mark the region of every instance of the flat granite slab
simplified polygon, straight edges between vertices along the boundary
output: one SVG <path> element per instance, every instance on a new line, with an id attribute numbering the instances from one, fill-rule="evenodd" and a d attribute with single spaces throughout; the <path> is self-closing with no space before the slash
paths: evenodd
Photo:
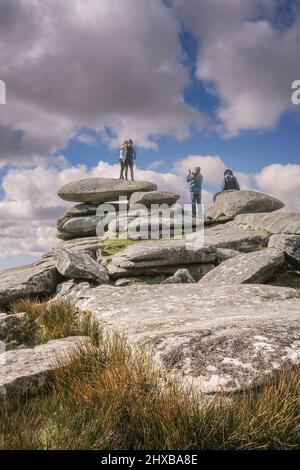
<path id="1" fill-rule="evenodd" d="M 300 301 L 294 289 L 260 285 L 228 285 L 216 286 L 195 284 L 175 285 L 156 285 L 120 287 L 104 286 L 91 288 L 88 283 L 75 284 L 68 283 L 61 285 L 59 296 L 73 301 L 80 310 L 93 312 L 104 324 L 107 328 L 126 334 L 131 342 L 146 345 L 153 358 L 168 374 L 175 375 L 206 393 L 241 391 L 243 388 L 256 387 L 262 384 L 267 377 L 275 376 L 283 365 L 294 365 L 300 363 Z"/>
<path id="2" fill-rule="evenodd" d="M 132 181 L 104 178 L 87 178 L 81 180 L 69 182 L 58 191 L 58 196 L 62 199 L 67 201 L 91 203 L 92 202 L 99 202 L 97 203 L 114 201 L 121 196 L 125 196 L 130 197 L 134 192 L 143 191 L 141 192 L 156 191 L 157 187 L 154 183 L 142 181 Z"/>

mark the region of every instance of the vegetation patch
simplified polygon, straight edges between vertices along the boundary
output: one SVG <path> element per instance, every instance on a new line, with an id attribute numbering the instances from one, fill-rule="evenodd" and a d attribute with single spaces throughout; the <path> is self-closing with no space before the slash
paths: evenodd
<path id="1" fill-rule="evenodd" d="M 47 393 L 34 399 L 10 397 L 1 405 L 0 424 L 0 449 L 117 449 L 121 450 L 156 449 L 162 450 L 187 449 L 292 449 L 300 447 L 300 368 L 283 370 L 275 382 L 268 382 L 258 391 L 247 391 L 237 396 L 218 397 L 208 401 L 191 389 L 184 388 L 173 380 L 169 380 L 153 365 L 146 352 L 130 346 L 124 338 L 115 334 L 94 336 L 96 325 L 91 322 L 91 317 L 86 313 L 86 323 L 81 321 L 71 306 L 65 303 L 59 303 L 48 306 L 27 301 L 17 303 L 15 309 L 27 310 L 33 322 L 38 322 L 37 332 L 31 333 L 32 344 L 74 334 L 89 334 L 93 339 L 94 347 L 77 352 L 69 365 L 61 367 L 53 372 Z"/>
<path id="2" fill-rule="evenodd" d="M 12 313 L 17 313 L 26 312 L 26 318 L 24 324 L 21 329 L 16 330 L 16 336 L 10 339 L 16 343 L 31 347 L 56 339 L 65 338 L 71 336 L 87 336 L 91 337 L 94 343 L 98 343 L 101 331 L 98 322 L 94 320 L 91 314 L 87 312 L 81 313 L 68 302 L 61 301 L 46 303 L 25 299 L 14 303 L 11 308 Z"/>

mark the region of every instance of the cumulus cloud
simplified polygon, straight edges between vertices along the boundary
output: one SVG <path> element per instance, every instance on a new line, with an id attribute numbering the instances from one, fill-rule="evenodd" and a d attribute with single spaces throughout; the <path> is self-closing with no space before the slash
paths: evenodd
<path id="1" fill-rule="evenodd" d="M 299 50 L 298 45 L 300 41 L 300 13 L 295 10 L 296 21 L 287 28 L 279 28 L 275 20 L 277 8 L 285 2 L 274 0 L 174 0 L 173 3 L 188 30 L 192 32 L 199 42 L 199 51 L 197 61 L 196 76 L 206 84 L 208 90 L 219 97 L 220 103 L 217 113 L 220 123 L 219 131 L 228 137 L 232 137 L 245 130 L 273 129 L 284 112 L 294 109 L 291 103 L 291 83 L 300 75 Z"/>
<path id="2" fill-rule="evenodd" d="M 294 164 L 273 164 L 266 167 L 259 173 L 255 175 L 255 178 L 258 188 L 262 191 L 277 197 L 285 203 L 285 211 L 296 212 L 300 212 L 300 187 L 299 183 L 300 179 L 300 165 Z"/>
<path id="3" fill-rule="evenodd" d="M 140 145 L 146 147 L 157 147 L 152 136 L 169 134 L 179 139 L 187 138 L 191 124 L 199 125 L 201 121 L 200 113 L 185 103 L 181 93 L 189 83 L 189 72 L 180 62 L 182 51 L 179 37 L 180 23 L 170 9 L 160 0 L 145 1 L 137 0 L 66 0 L 42 0 L 0 0 L 0 34 L 1 72 L 8 88 L 7 104 L 0 118 L 0 159 L 21 161 L 37 154 L 48 155 L 60 148 L 82 127 L 94 128 L 111 146 L 129 135 Z"/>

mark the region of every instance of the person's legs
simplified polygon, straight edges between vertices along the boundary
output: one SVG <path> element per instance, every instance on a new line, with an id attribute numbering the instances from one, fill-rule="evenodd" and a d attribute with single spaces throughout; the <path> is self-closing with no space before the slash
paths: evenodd
<path id="1" fill-rule="evenodd" d="M 197 192 L 199 193 L 196 193 L 196 205 L 199 216 L 201 213 L 201 192 Z"/>
<path id="2" fill-rule="evenodd" d="M 198 213 L 200 212 L 201 198 L 201 192 L 193 192 L 191 193 L 192 199 L 192 213 L 193 217 L 196 217 L 197 215 L 197 211 Z"/>
<path id="3" fill-rule="evenodd" d="M 128 162 L 126 161 L 125 165 L 124 163 L 125 169 L 125 179 L 128 180 Z"/>
<path id="4" fill-rule="evenodd" d="M 191 196 L 192 210 L 192 216 L 195 217 L 196 217 L 196 202 L 195 193 L 193 192 L 191 192 Z"/>
<path id="5" fill-rule="evenodd" d="M 119 179 L 124 179 L 124 171 L 125 165 L 123 161 L 121 159 L 120 161 L 120 175 Z"/>
<path id="6" fill-rule="evenodd" d="M 131 162 L 129 164 L 130 167 L 131 179 L 134 180 L 134 164 L 135 163 Z"/>

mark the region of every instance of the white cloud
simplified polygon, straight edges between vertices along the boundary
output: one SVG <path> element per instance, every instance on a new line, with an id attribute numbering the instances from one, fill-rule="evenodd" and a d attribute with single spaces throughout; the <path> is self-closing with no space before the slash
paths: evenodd
<path id="1" fill-rule="evenodd" d="M 155 170 L 159 168 L 164 165 L 165 162 L 162 160 L 155 160 L 157 161 L 153 161 L 149 166 L 148 169 L 151 170 Z"/>
<path id="2" fill-rule="evenodd" d="M 300 212 L 300 165 L 294 164 L 273 164 L 266 167 L 259 173 L 255 175 L 256 182 L 258 187 L 261 191 L 272 195 L 283 201 L 285 204 L 285 211 L 292 212 Z"/>
<path id="3" fill-rule="evenodd" d="M 42 0 L 1 0 L 0 5 L 0 35 L 1 73 L 7 84 L 8 92 L 7 104 L 0 118 L 0 160 L 24 162 L 38 154 L 47 156 L 63 146 L 83 127 L 96 129 L 110 145 L 116 145 L 126 137 L 131 136 L 137 144 L 149 148 L 156 148 L 154 136 L 169 134 L 179 139 L 188 137 L 190 125 L 202 122 L 200 113 L 185 103 L 182 96 L 183 89 L 189 84 L 189 72 L 181 63 L 182 49 L 179 37 L 180 23 L 171 10 L 160 0 L 143 1 L 139 0 Z"/>
<path id="4" fill-rule="evenodd" d="M 216 114 L 221 121 L 220 132 L 228 137 L 232 137 L 245 130 L 255 129 L 273 129 L 284 112 L 295 109 L 291 103 L 291 84 L 300 74 L 298 45 L 300 41 L 300 14 L 293 25 L 288 28 L 278 28 L 270 21 L 259 19 L 261 13 L 267 13 L 269 18 L 274 18 L 276 9 L 279 5 L 279 1 L 267 0 L 252 1 L 246 0 L 174 0 L 174 5 L 188 30 L 192 32 L 199 42 L 196 76 L 206 84 L 209 91 L 219 97 L 221 102 Z"/>

